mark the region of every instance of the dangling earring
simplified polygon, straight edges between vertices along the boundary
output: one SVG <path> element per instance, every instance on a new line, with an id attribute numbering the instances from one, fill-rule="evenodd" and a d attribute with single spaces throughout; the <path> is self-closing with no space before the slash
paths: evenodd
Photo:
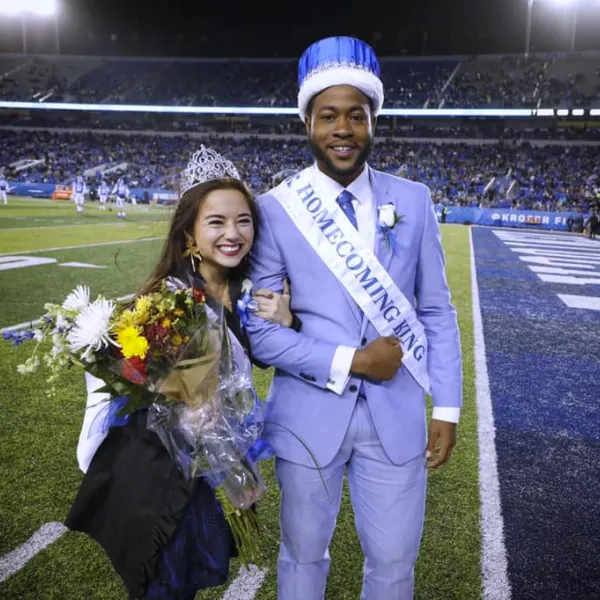
<path id="1" fill-rule="evenodd" d="M 191 262 L 194 273 L 196 270 L 194 258 L 200 263 L 202 262 L 202 258 L 193 238 L 190 234 L 186 232 L 185 235 L 186 245 L 186 249 L 183 254 L 184 259 L 185 258 L 189 257 Z"/>

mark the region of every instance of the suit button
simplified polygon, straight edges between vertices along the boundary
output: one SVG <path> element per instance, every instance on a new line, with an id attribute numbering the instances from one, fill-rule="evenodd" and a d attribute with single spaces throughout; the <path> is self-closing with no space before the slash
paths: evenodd
<path id="1" fill-rule="evenodd" d="M 349 386 L 349 391 L 354 393 L 355 392 L 358 390 L 357 386 L 353 384 Z"/>
<path id="2" fill-rule="evenodd" d="M 361 341 L 361 343 L 363 346 L 367 344 L 367 338 L 365 337 L 363 337 Z"/>

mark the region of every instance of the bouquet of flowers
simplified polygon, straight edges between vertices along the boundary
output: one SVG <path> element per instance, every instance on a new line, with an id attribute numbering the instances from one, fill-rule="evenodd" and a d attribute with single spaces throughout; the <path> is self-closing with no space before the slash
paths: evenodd
<path id="1" fill-rule="evenodd" d="M 238 341 L 228 333 L 221 307 L 208 301 L 203 291 L 174 278 L 167 278 L 156 292 L 137 297 L 134 303 L 119 303 L 100 296 L 91 303 L 88 287 L 79 286 L 67 296 L 62 305 L 45 304 L 46 312 L 33 330 L 5 333 L 4 338 L 16 344 L 33 338 L 37 343 L 31 357 L 17 369 L 22 373 L 34 373 L 43 361 L 50 370 L 50 393 L 54 393 L 56 380 L 64 370 L 77 365 L 104 382 L 106 386 L 96 391 L 109 393 L 111 424 L 125 423 L 130 413 L 141 408 L 148 408 L 148 427 L 155 431 L 186 478 L 204 477 L 213 487 L 236 540 L 241 558 L 247 563 L 259 561 L 258 524 L 252 506 L 264 496 L 266 488 L 256 467 L 256 460 L 270 456 L 270 448 L 260 437 L 263 425 L 262 411 L 252 384 L 250 363 Z"/>

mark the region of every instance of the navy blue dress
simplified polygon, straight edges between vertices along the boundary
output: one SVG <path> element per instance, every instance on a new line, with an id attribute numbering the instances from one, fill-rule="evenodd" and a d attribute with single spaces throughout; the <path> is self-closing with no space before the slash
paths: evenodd
<path id="1" fill-rule="evenodd" d="M 131 599 L 159 598 L 163 600 L 186 600 L 194 597 L 196 590 L 223 584 L 228 580 L 230 558 L 237 554 L 234 539 L 213 491 L 203 478 L 187 482 L 156 434 L 147 428 L 147 410 L 140 410 L 133 414 L 125 426 L 112 428 L 91 462 L 65 524 L 72 530 L 86 533 L 102 546 L 127 587 Z"/>

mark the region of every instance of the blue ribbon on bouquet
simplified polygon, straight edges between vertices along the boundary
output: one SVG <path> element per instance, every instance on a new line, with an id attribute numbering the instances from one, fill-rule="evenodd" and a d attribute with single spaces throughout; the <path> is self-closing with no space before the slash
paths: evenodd
<path id="1" fill-rule="evenodd" d="M 263 416 L 263 407 L 255 391 L 253 389 L 254 398 L 255 402 L 253 410 L 245 419 L 243 425 L 246 427 L 251 427 L 255 425 L 262 425 L 269 417 L 271 411 L 272 405 L 267 404 Z M 248 450 L 246 456 L 255 462 L 269 459 L 275 455 L 273 447 L 266 440 L 259 438 Z"/>
<path id="2" fill-rule="evenodd" d="M 129 400 L 129 396 L 118 397 L 108 402 L 108 411 L 105 413 L 99 413 L 94 419 L 91 425 L 88 433 L 88 437 L 98 434 L 106 435 L 110 428 L 125 426 L 129 421 L 131 414 L 119 415 L 118 413 L 125 407 Z"/>

